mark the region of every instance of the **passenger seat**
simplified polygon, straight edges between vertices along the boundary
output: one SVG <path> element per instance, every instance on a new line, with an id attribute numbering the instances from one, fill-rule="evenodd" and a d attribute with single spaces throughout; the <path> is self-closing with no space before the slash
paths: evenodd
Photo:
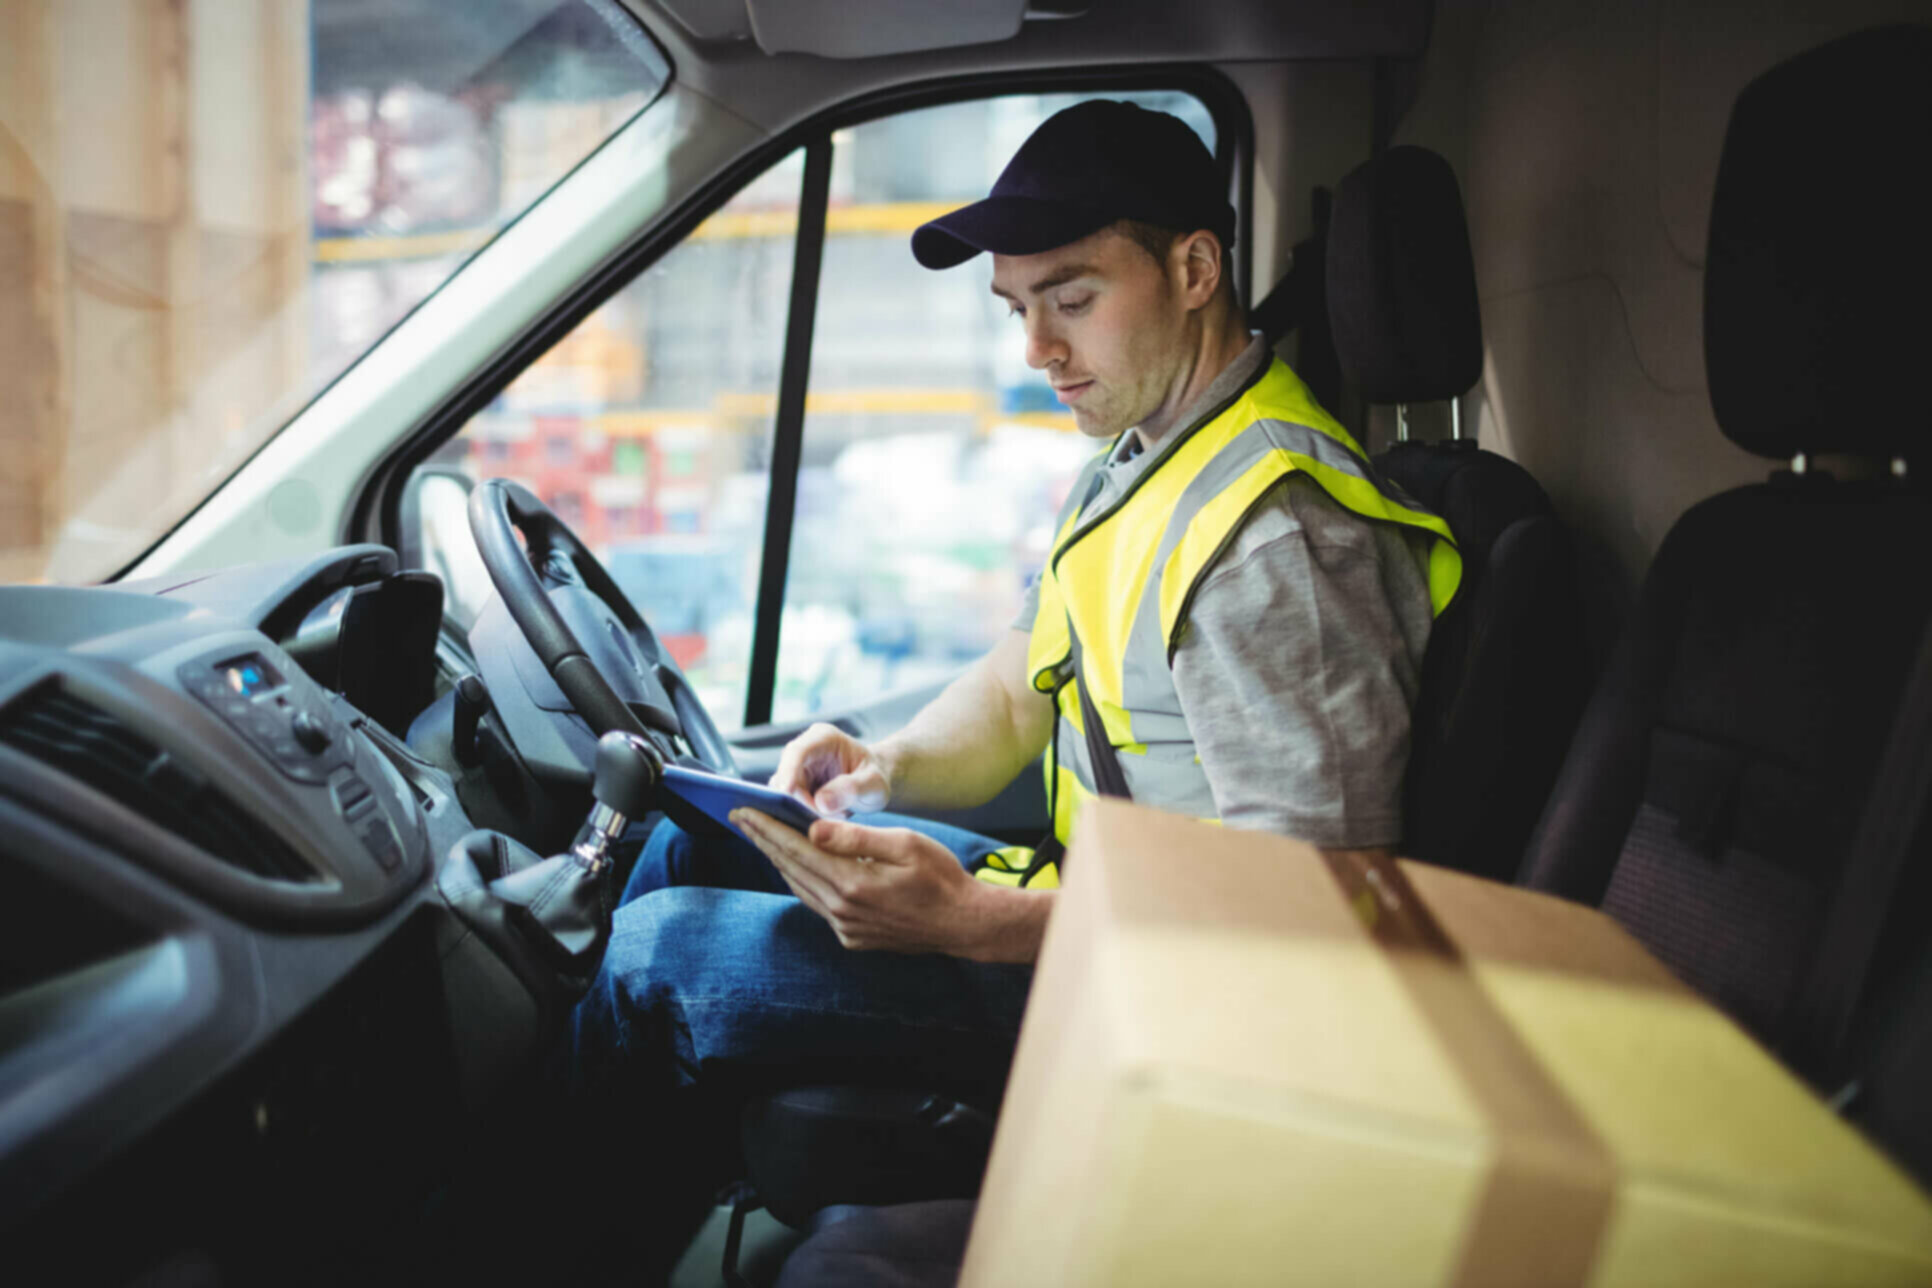
<path id="1" fill-rule="evenodd" d="M 1588 709 L 1525 860 L 1524 883 L 1604 908 L 1688 982 L 1796 1064 L 1825 1093 L 1842 1093 L 1872 1134 L 1926 1179 L 1932 1176 L 1932 962 L 1926 943 L 1932 885 L 1923 812 L 1891 820 L 1917 837 L 1877 941 L 1849 1042 L 1839 1042 L 1817 1013 L 1823 941 L 1863 877 L 1846 871 L 1887 745 L 1907 686 L 1923 683 L 1932 588 L 1932 500 L 1913 471 L 1930 432 L 1921 375 L 1932 346 L 1932 262 L 1926 158 L 1932 154 L 1932 27 L 1891 27 L 1841 39 L 1771 70 L 1744 90 L 1731 116 L 1711 214 L 1704 301 L 1705 352 L 1712 406 L 1724 435 L 1749 451 L 1787 464 L 1766 482 L 1713 496 L 1684 514 L 1657 552 L 1625 637 Z M 1819 467 L 1819 452 L 1864 462 L 1873 477 L 1852 481 Z M 1923 787 L 1924 763 L 1906 767 Z"/>
<path id="2" fill-rule="evenodd" d="M 1405 855 L 1504 881 L 1512 879 L 1572 735 L 1588 688 L 1573 543 L 1541 486 L 1516 463 L 1461 438 L 1435 443 L 1402 442 L 1375 459 L 1382 473 L 1449 524 L 1463 556 L 1463 582 L 1456 599 L 1436 623 L 1425 656 L 1405 792 Z M 1457 180 L 1444 158 L 1424 148 L 1403 145 L 1389 150 L 1345 176 L 1335 194 L 1326 251 L 1326 295 L 1334 345 L 1344 376 L 1371 405 L 1411 405 L 1458 399 L 1481 378 L 1482 334 L 1471 249 Z"/>

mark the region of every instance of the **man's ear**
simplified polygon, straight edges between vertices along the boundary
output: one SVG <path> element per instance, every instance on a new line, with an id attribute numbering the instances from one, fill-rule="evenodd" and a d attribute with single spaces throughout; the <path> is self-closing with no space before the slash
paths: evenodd
<path id="1" fill-rule="evenodd" d="M 1185 305 L 1191 310 L 1204 307 L 1213 298 L 1221 280 L 1223 260 L 1222 250 L 1217 236 L 1209 230 L 1199 230 L 1176 239 L 1173 251 Z"/>

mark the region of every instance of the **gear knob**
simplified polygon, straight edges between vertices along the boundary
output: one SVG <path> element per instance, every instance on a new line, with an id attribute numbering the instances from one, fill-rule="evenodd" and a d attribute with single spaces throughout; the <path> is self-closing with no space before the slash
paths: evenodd
<path id="1" fill-rule="evenodd" d="M 648 813 L 662 770 L 662 757 L 653 745 L 643 737 L 620 731 L 610 731 L 600 738 L 596 753 L 592 787 L 594 802 L 589 816 L 570 848 L 586 866 L 599 872 L 609 865 L 609 852 L 632 820 Z"/>
<path id="2" fill-rule="evenodd" d="M 663 769 L 662 756 L 646 738 L 615 729 L 602 735 L 597 746 L 592 793 L 599 804 L 628 819 L 635 819 L 648 812 Z"/>

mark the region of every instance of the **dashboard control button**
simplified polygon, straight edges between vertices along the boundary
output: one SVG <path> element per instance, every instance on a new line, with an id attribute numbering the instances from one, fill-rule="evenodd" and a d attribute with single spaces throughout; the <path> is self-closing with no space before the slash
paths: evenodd
<path id="1" fill-rule="evenodd" d="M 327 726 L 306 710 L 298 710 L 290 721 L 290 728 L 299 744 L 311 753 L 319 753 L 327 747 L 332 740 Z"/>
<path id="2" fill-rule="evenodd" d="M 373 807 L 374 799 L 372 790 L 366 782 L 351 770 L 345 768 L 336 772 L 330 779 L 329 783 L 337 810 L 346 818 L 358 817 Z"/>
<path id="3" fill-rule="evenodd" d="M 357 746 L 351 730 L 315 704 L 315 697 L 302 688 L 303 682 L 283 681 L 264 658 L 253 656 L 240 660 L 253 666 L 258 677 L 271 677 L 274 687 L 256 689 L 252 698 L 221 678 L 225 673 L 211 658 L 184 664 L 176 671 L 180 685 L 249 742 L 270 763 L 298 784 L 313 785 L 333 781 L 331 775 L 354 764 Z"/>
<path id="4" fill-rule="evenodd" d="M 362 826 L 361 835 L 366 847 L 385 871 L 394 871 L 400 866 L 402 854 L 391 828 L 386 820 L 379 814 L 367 820 Z"/>

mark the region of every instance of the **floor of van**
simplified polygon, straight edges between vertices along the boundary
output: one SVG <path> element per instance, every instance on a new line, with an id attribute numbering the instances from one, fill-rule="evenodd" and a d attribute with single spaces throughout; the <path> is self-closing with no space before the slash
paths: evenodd
<path id="1" fill-rule="evenodd" d="M 747 1215 L 740 1248 L 739 1271 L 753 1288 L 766 1288 L 774 1282 L 785 1257 L 806 1235 L 784 1225 L 762 1208 Z M 715 1207 L 679 1260 L 670 1277 L 669 1288 L 724 1288 L 723 1256 L 732 1209 L 727 1203 Z"/>

